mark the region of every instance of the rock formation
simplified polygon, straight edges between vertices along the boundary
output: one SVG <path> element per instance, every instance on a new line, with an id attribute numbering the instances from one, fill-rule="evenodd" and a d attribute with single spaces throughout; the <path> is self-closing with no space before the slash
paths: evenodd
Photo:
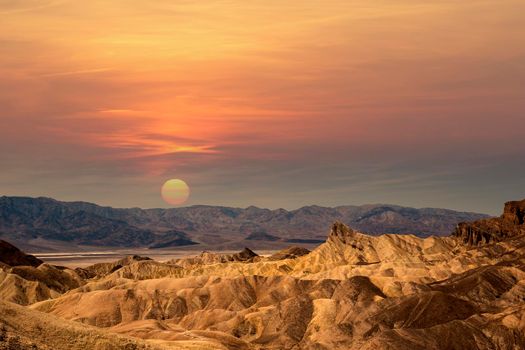
<path id="1" fill-rule="evenodd" d="M 525 234 L 525 200 L 520 201 L 513 201 L 505 203 L 503 214 L 499 218 L 483 219 L 468 223 L 463 222 L 458 224 L 452 235 L 460 238 L 465 244 L 471 245 L 481 245 L 501 241 L 508 238 Z"/>
<path id="2" fill-rule="evenodd" d="M 331 240 L 339 241 L 345 244 L 350 244 L 350 242 L 354 239 L 355 235 L 355 231 L 343 223 L 338 221 L 332 225 L 331 230 L 329 234 L 328 239 Z"/>

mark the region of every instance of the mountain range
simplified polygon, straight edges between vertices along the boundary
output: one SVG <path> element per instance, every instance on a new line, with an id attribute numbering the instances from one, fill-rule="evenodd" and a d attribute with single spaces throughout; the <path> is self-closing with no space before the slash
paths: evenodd
<path id="1" fill-rule="evenodd" d="M 282 248 L 292 243 L 297 244 L 316 245 L 324 242 L 326 227 L 335 221 L 340 221 L 368 234 L 396 233 L 413 234 L 420 237 L 435 235 L 441 236 L 450 234 L 458 223 L 488 218 L 485 214 L 430 208 L 417 209 L 393 205 L 378 204 L 374 205 L 328 207 L 306 206 L 296 210 L 277 209 L 273 210 L 254 207 L 238 208 L 202 205 L 168 209 L 112 208 L 85 202 L 65 202 L 47 198 L 12 197 L 2 196 L 0 200 L 0 238 L 10 241 L 27 250 L 80 249 L 87 247 L 136 247 L 165 248 L 182 247 L 202 250 L 211 247 L 215 249 L 235 249 L 247 246 L 259 249 L 273 249 Z"/>

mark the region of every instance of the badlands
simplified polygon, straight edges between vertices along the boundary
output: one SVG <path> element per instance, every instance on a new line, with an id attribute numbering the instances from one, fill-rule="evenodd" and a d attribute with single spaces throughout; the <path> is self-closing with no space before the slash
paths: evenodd
<path id="1" fill-rule="evenodd" d="M 360 233 L 340 222 L 335 222 L 330 229 L 326 242 L 311 251 L 294 246 L 270 256 L 260 256 L 248 248 L 235 254 L 205 252 L 196 256 L 161 262 L 138 256 L 130 256 L 118 261 L 73 269 L 48 264 L 22 252 L 5 241 L 0 243 L 0 349 L 189 349 L 232 349 L 241 350 L 284 349 L 380 349 L 391 350 L 414 349 L 525 349 L 525 200 L 506 203 L 503 216 L 460 224 L 450 236 L 419 238 L 413 235 L 391 234 L 372 236 Z"/>

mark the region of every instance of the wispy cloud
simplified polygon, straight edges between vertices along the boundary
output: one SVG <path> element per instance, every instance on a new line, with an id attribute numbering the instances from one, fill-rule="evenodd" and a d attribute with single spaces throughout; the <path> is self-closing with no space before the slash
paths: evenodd
<path id="1" fill-rule="evenodd" d="M 63 4 L 67 2 L 67 0 L 51 0 L 47 1 L 41 0 L 42 1 L 27 0 L 22 1 L 15 1 L 17 2 L 9 1 L 0 1 L 0 15 L 5 15 L 37 11 L 47 8 L 57 6 Z"/>
<path id="2" fill-rule="evenodd" d="M 59 72 L 47 73 L 37 75 L 37 77 L 54 77 L 67 76 L 82 75 L 89 74 L 93 74 L 111 71 L 115 69 L 113 68 L 94 68 L 90 69 L 85 69 L 69 71 L 63 71 Z"/>

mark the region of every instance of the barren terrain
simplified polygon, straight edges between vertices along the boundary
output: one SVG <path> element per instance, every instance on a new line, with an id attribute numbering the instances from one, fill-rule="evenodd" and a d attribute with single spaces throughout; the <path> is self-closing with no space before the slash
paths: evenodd
<path id="1" fill-rule="evenodd" d="M 338 221 L 332 225 L 325 243 L 311 251 L 296 246 L 265 257 L 247 248 L 237 253 L 203 253 L 188 257 L 179 257 L 162 262 L 139 256 L 129 256 L 117 261 L 73 269 L 36 261 L 6 245 L 11 257 L 0 264 L 1 329 L 0 348 L 15 344 L 21 349 L 165 349 L 428 349 L 525 349 L 525 201 L 507 203 L 503 217 L 461 224 L 452 236 L 420 238 L 412 235 L 365 235 Z"/>

